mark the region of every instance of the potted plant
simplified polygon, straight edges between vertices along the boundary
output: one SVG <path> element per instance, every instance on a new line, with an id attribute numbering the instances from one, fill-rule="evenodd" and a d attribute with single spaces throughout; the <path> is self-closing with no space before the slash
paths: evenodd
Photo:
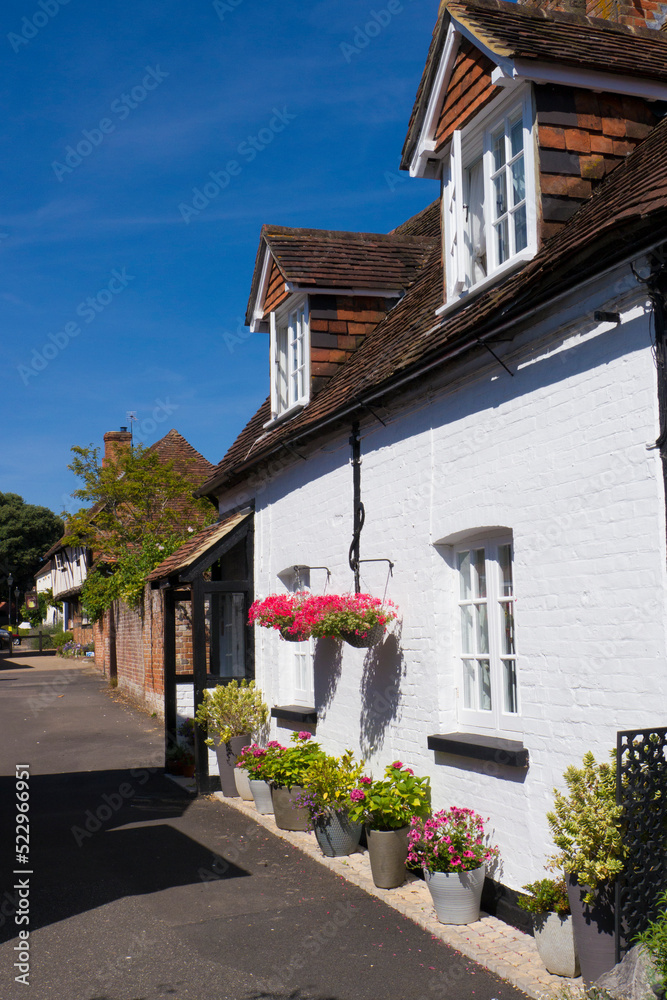
<path id="1" fill-rule="evenodd" d="M 270 783 L 267 779 L 272 757 L 278 751 L 284 751 L 286 748 L 276 741 L 270 741 L 266 747 L 261 747 L 256 744 L 251 744 L 243 748 L 236 761 L 236 770 L 242 770 L 246 773 L 249 787 L 257 811 L 261 814 L 273 814 L 273 808 Z"/>
<path id="2" fill-rule="evenodd" d="M 584 984 L 589 985 L 615 965 L 614 915 L 613 900 L 615 879 L 623 870 L 625 858 L 622 821 L 622 807 L 616 804 L 616 756 L 612 753 L 612 763 L 597 763 L 591 752 L 584 755 L 582 768 L 568 767 L 564 774 L 568 795 L 554 789 L 554 810 L 546 814 L 558 852 L 551 861 L 553 865 L 566 873 L 575 942 L 580 961 Z"/>
<path id="3" fill-rule="evenodd" d="M 273 808 L 276 824 L 280 829 L 304 831 L 308 829 L 310 816 L 308 808 L 299 804 L 299 797 L 304 790 L 303 785 L 312 764 L 317 758 L 324 755 L 320 747 L 312 738 L 312 734 L 306 731 L 292 733 L 291 745 L 283 749 L 277 749 L 269 755 L 269 759 L 264 766 L 264 777 L 271 782 Z"/>
<path id="4" fill-rule="evenodd" d="M 339 757 L 320 755 L 313 760 L 304 779 L 304 792 L 299 796 L 300 804 L 306 807 L 310 814 L 311 825 L 323 854 L 331 858 L 353 854 L 358 846 L 362 828 L 361 821 L 351 821 L 349 811 L 351 803 L 350 792 L 358 785 L 364 766 L 364 761 L 355 761 L 352 750 L 347 750 Z"/>
<path id="5" fill-rule="evenodd" d="M 383 601 L 368 594 L 331 595 L 317 609 L 317 616 L 311 627 L 312 636 L 330 636 L 341 638 L 349 644 L 358 648 L 368 648 L 381 640 L 388 623 L 397 617 L 397 610 L 391 601 Z"/>
<path id="6" fill-rule="evenodd" d="M 302 591 L 294 593 L 274 594 L 257 600 L 250 606 L 248 620 L 250 624 L 257 624 L 265 628 L 273 628 L 279 631 L 282 637 L 288 641 L 300 642 L 309 638 L 310 631 L 304 622 L 294 623 L 310 596 L 307 592 Z"/>
<path id="7" fill-rule="evenodd" d="M 408 864 L 421 866 L 440 922 L 455 924 L 466 924 L 479 919 L 481 897 L 485 875 L 486 863 L 498 854 L 497 847 L 489 845 L 482 817 L 470 809 L 453 807 L 436 812 L 430 818 L 413 817 L 408 835 Z"/>
<path id="8" fill-rule="evenodd" d="M 580 974 L 579 960 L 575 947 L 567 888 L 564 878 L 557 879 L 545 878 L 522 887 L 530 895 L 517 898 L 519 906 L 532 914 L 534 936 L 539 954 L 548 972 L 555 975 L 573 978 Z"/>
<path id="9" fill-rule="evenodd" d="M 413 816 L 426 817 L 430 812 L 431 796 L 430 781 L 428 777 L 416 777 L 413 771 L 398 760 L 385 767 L 384 778 L 375 780 L 366 776 L 360 778 L 359 786 L 350 792 L 351 806 L 349 813 L 352 820 L 365 824 L 370 863 L 374 884 L 381 888 L 394 888 L 403 884 L 406 875 L 405 866 L 408 850 L 407 836 L 410 822 Z"/>
<path id="10" fill-rule="evenodd" d="M 215 748 L 219 766 L 221 787 L 224 794 L 231 797 L 238 796 L 234 775 L 234 766 L 237 754 L 251 741 L 252 735 L 265 725 L 268 719 L 268 709 L 253 681 L 233 681 L 204 691 L 204 700 L 198 707 L 195 717 L 196 721 L 208 734 L 206 744 Z"/>
<path id="11" fill-rule="evenodd" d="M 170 747 L 166 753 L 166 767 L 168 772 L 172 774 L 191 778 L 194 774 L 195 759 L 192 750 L 187 747 L 178 744 Z"/>

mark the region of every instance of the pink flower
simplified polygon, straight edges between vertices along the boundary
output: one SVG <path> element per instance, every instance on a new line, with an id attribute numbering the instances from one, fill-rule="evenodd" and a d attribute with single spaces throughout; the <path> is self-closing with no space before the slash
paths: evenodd
<path id="1" fill-rule="evenodd" d="M 357 788 L 350 791 L 350 797 L 352 801 L 359 802 L 365 800 L 365 792 L 361 789 Z"/>
<path id="2" fill-rule="evenodd" d="M 306 741 L 311 739 L 312 738 L 312 734 L 306 731 L 300 731 L 298 734 L 298 738 L 301 740 Z"/>
<path id="3" fill-rule="evenodd" d="M 361 783 L 368 785 L 372 784 L 372 779 L 367 776 L 363 776 L 359 779 Z"/>
<path id="4" fill-rule="evenodd" d="M 404 765 L 401 761 L 398 760 L 393 762 L 391 766 L 397 769 L 401 769 Z"/>
<path id="5" fill-rule="evenodd" d="M 414 772 L 412 769 L 408 768 L 406 768 L 405 771 L 405 773 L 410 774 L 408 775 L 414 776 Z"/>

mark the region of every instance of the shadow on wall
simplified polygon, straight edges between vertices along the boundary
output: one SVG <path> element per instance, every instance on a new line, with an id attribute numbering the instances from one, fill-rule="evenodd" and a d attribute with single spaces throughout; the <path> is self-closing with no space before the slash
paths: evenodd
<path id="1" fill-rule="evenodd" d="M 405 674 L 405 662 L 401 647 L 401 627 L 398 623 L 394 632 L 386 636 L 384 641 L 369 649 L 365 657 L 361 682 L 360 747 L 364 755 L 372 754 L 383 747 L 386 730 L 397 718 L 400 699 L 400 690 L 401 680 Z"/>
<path id="2" fill-rule="evenodd" d="M 313 667 L 314 673 L 314 697 L 318 718 L 322 719 L 326 718 L 326 710 L 332 703 L 342 671 L 343 643 L 327 636 L 316 641 Z"/>

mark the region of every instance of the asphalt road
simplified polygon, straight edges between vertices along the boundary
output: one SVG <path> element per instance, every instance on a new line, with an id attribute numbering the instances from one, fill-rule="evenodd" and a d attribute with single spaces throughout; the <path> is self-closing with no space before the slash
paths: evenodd
<path id="1" fill-rule="evenodd" d="M 158 721 L 117 701 L 94 671 L 59 661 L 0 657 L 0 999 L 115 1000 L 434 1000 L 508 1000 L 525 996 L 452 950 L 379 901 L 320 866 L 260 826 L 217 801 L 191 798 L 162 774 L 162 734 Z"/>

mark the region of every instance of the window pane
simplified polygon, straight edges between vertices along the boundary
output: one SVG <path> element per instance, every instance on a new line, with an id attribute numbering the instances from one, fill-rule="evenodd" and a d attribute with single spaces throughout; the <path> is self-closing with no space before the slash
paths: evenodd
<path id="1" fill-rule="evenodd" d="M 492 139 L 493 143 L 494 171 L 499 170 L 505 163 L 505 139 L 504 128 L 494 135 Z"/>
<path id="2" fill-rule="evenodd" d="M 514 655 L 515 651 L 514 644 L 514 624 L 513 605 L 511 601 L 503 601 L 501 604 L 501 655 Z"/>
<path id="3" fill-rule="evenodd" d="M 525 182 L 524 159 L 522 155 L 511 165 L 512 181 L 512 204 L 516 205 L 525 199 Z"/>
<path id="4" fill-rule="evenodd" d="M 490 660 L 478 660 L 479 690 L 479 709 L 483 711 L 491 711 L 492 707 L 491 691 Z"/>
<path id="5" fill-rule="evenodd" d="M 474 652 L 473 647 L 473 625 L 472 606 L 468 605 L 461 606 L 461 624 L 462 652 L 466 653 L 470 653 Z"/>
<path id="6" fill-rule="evenodd" d="M 513 157 L 523 150 L 523 122 L 521 117 L 514 122 L 510 126 L 511 156 Z"/>
<path id="7" fill-rule="evenodd" d="M 504 662 L 504 707 L 506 713 L 516 714 L 518 709 L 517 702 L 516 666 L 514 660 L 509 660 Z"/>
<path id="8" fill-rule="evenodd" d="M 222 595 L 221 617 L 220 626 L 220 677 L 243 677 L 245 673 L 245 632 L 244 595 L 240 593 L 230 593 Z"/>
<path id="9" fill-rule="evenodd" d="M 502 590 L 502 596 L 508 597 L 513 595 L 512 562 L 512 548 L 510 544 L 506 544 L 498 546 L 498 556 L 501 570 Z"/>
<path id="10" fill-rule="evenodd" d="M 478 549 L 474 551 L 475 563 L 475 567 L 477 584 L 475 596 L 479 598 L 486 598 L 487 594 L 486 589 L 486 578 L 485 553 L 485 549 Z"/>
<path id="11" fill-rule="evenodd" d="M 470 551 L 458 553 L 458 566 L 460 578 L 460 600 L 466 600 L 472 598 L 471 574 Z"/>
<path id="12" fill-rule="evenodd" d="M 286 327 L 280 327 L 277 331 L 277 396 L 279 413 L 288 408 L 288 387 L 287 370 L 288 364 L 287 360 L 288 354 L 288 332 Z"/>
<path id="13" fill-rule="evenodd" d="M 506 188 L 505 171 L 502 174 L 494 179 L 495 216 L 496 219 L 500 218 L 507 210 Z"/>
<path id="14" fill-rule="evenodd" d="M 475 651 L 481 653 L 489 653 L 488 625 L 487 608 L 486 604 L 481 604 L 476 608 L 477 616 L 477 647 Z"/>
<path id="15" fill-rule="evenodd" d="M 463 660 L 464 700 L 465 707 L 471 709 L 475 707 L 475 701 L 474 694 L 475 686 L 474 675 L 475 661 Z"/>
<path id="16" fill-rule="evenodd" d="M 496 239 L 497 263 L 501 264 L 509 258 L 508 237 L 508 226 L 507 217 L 499 223 L 495 225 Z"/>
<path id="17" fill-rule="evenodd" d="M 523 249 L 527 246 L 527 232 L 526 209 L 524 204 L 514 215 L 513 218 L 515 234 L 515 251 L 517 252 Z"/>

